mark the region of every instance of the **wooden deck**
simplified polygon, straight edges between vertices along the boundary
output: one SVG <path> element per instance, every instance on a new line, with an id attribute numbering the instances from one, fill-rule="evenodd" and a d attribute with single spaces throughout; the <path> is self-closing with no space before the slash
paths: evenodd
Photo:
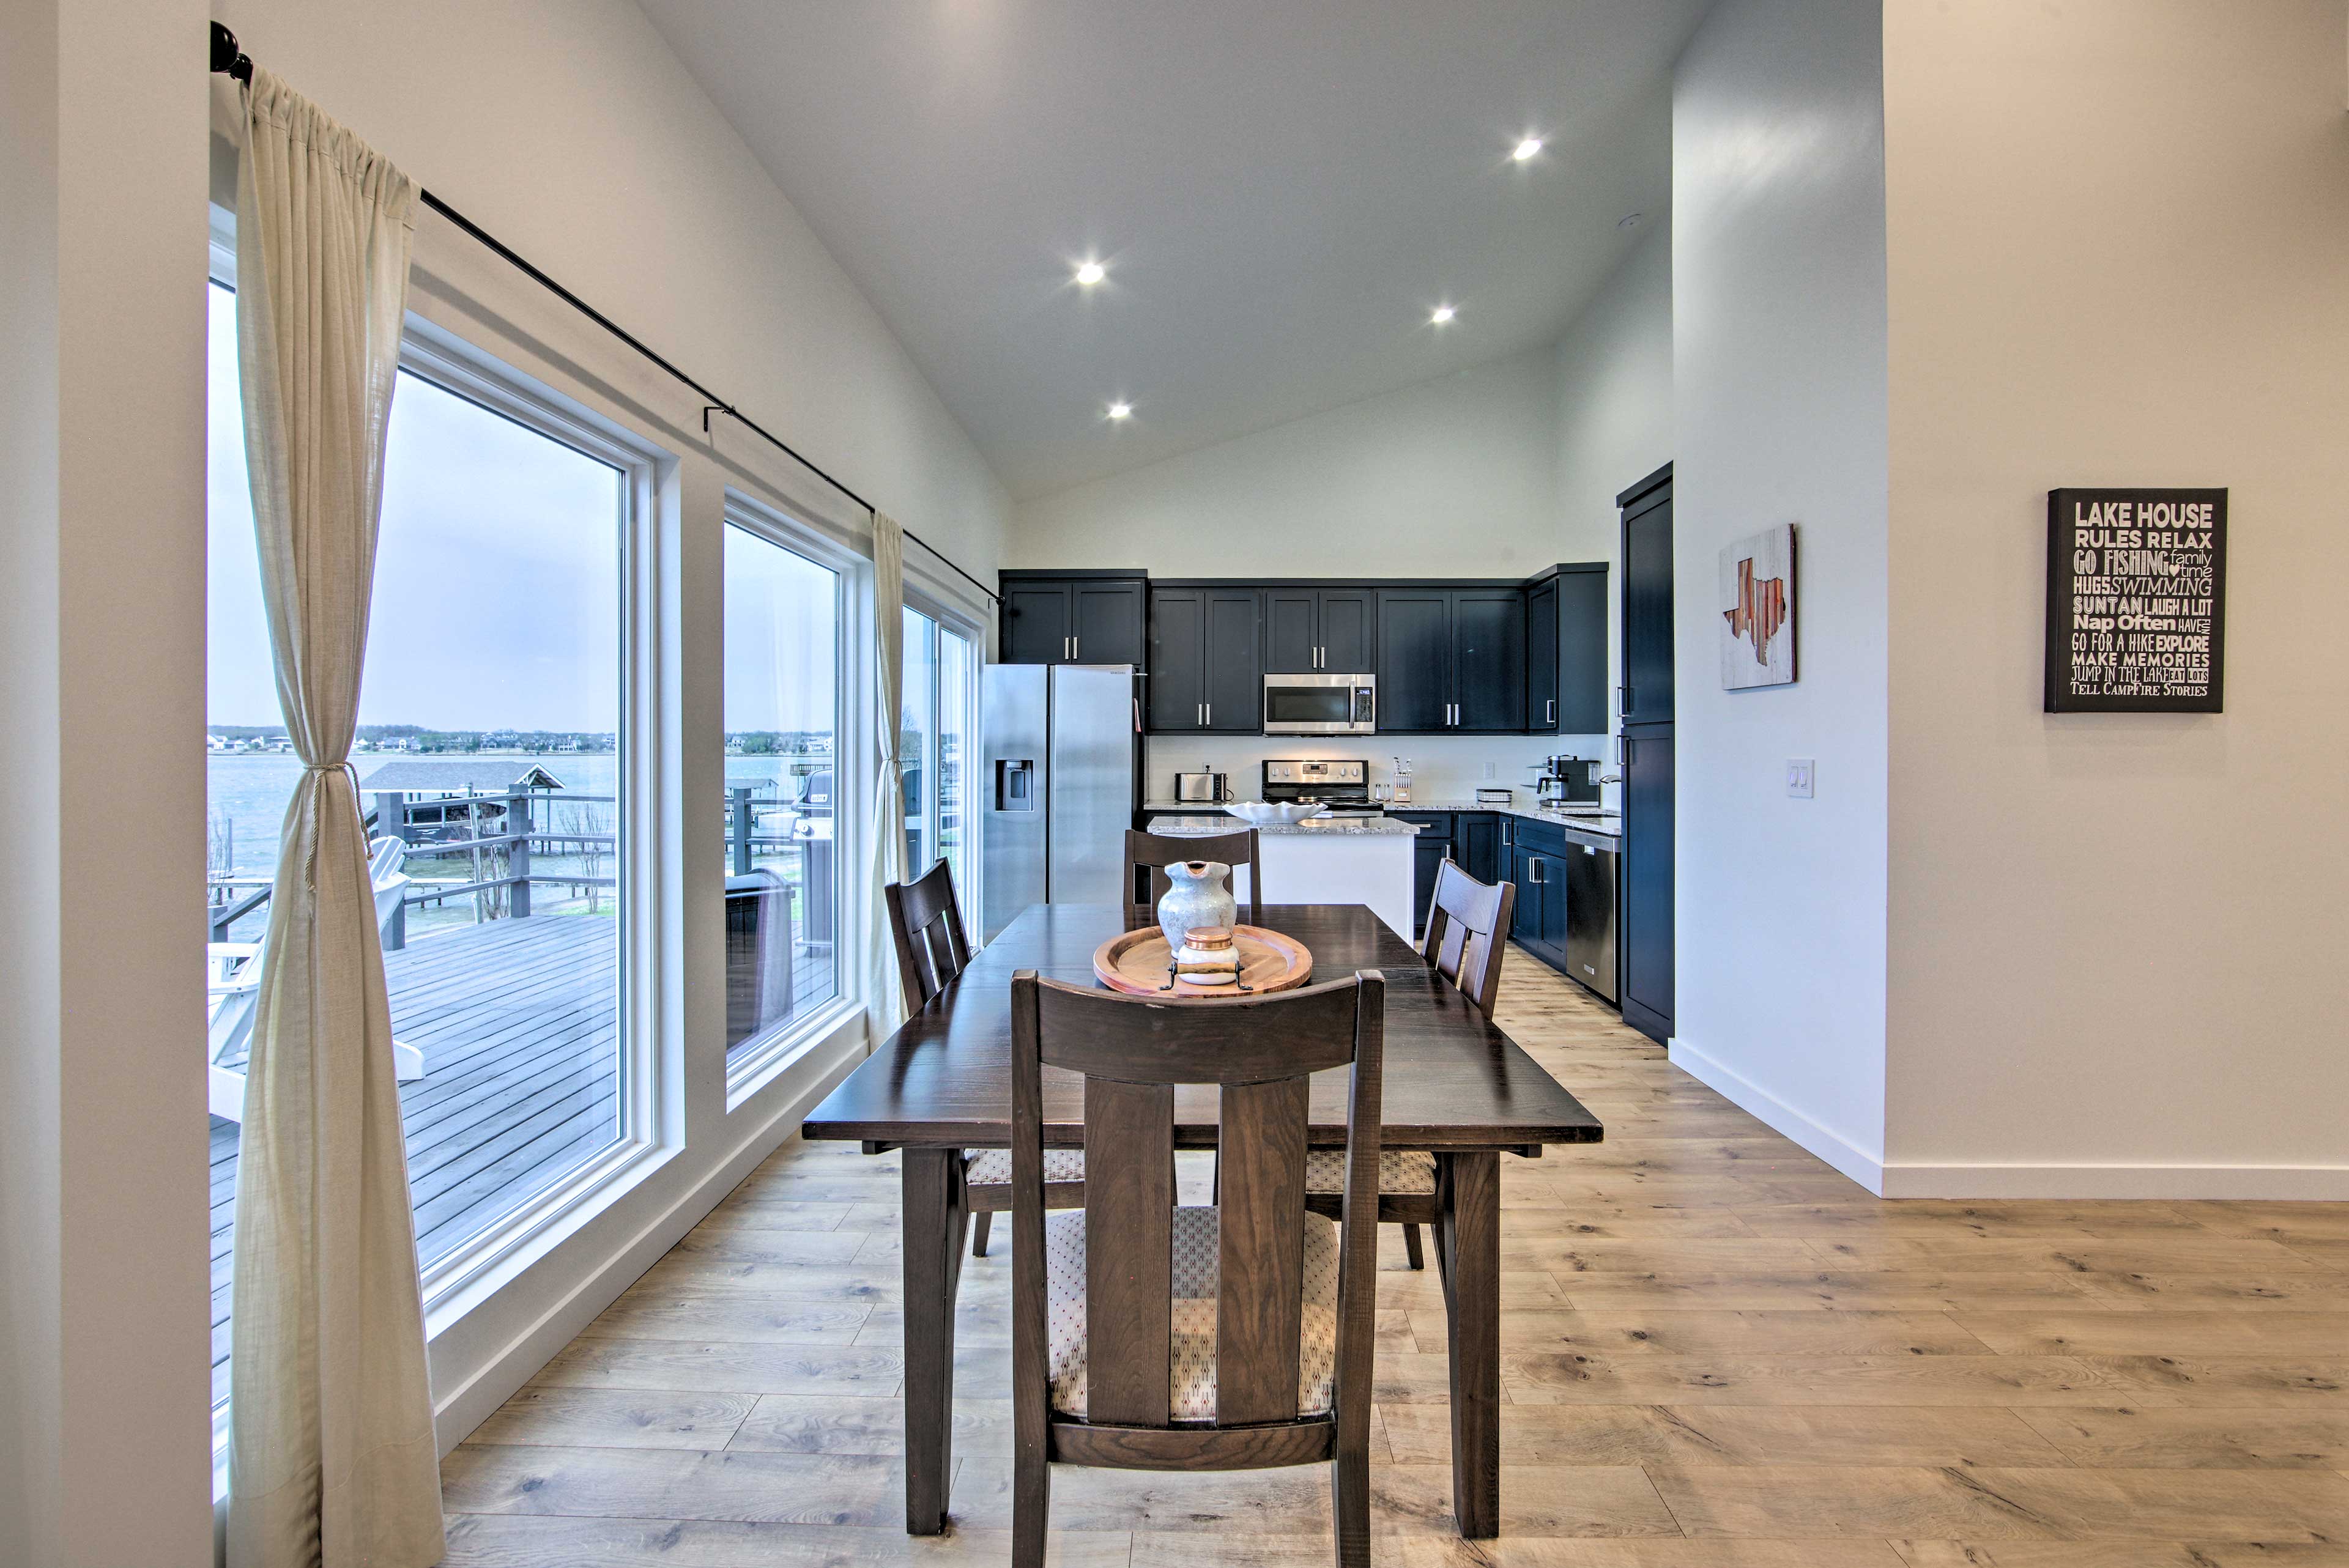
<path id="1" fill-rule="evenodd" d="M 614 1140 L 616 1128 L 617 921 L 610 917 L 550 914 L 465 927 L 416 940 L 384 957 L 395 1036 L 421 1051 L 426 1073 L 400 1088 L 420 1264 L 429 1269 L 497 1219 L 570 1172 Z M 225 1397 L 233 1206 L 240 1128 L 215 1118 L 211 1121 L 212 1261 L 215 1399 Z M 795 965 L 795 992 L 801 998 L 832 994 L 832 956 L 802 954 Z"/>

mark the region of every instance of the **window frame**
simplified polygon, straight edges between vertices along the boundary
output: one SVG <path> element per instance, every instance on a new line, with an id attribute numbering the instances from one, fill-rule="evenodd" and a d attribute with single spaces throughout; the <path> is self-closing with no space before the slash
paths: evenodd
<path id="1" fill-rule="evenodd" d="M 979 852 L 976 759 L 982 744 L 979 723 L 987 642 L 983 624 L 967 608 L 907 582 L 902 594 L 905 605 L 933 622 L 934 665 L 939 678 L 934 681 L 927 732 L 932 745 L 942 748 L 944 709 L 944 661 L 935 647 L 948 631 L 963 638 L 970 647 L 970 681 L 961 717 L 967 750 L 960 782 L 966 875 L 957 887 L 966 924 L 976 929 L 984 856 Z M 943 817 L 934 787 L 931 792 L 933 819 L 927 841 L 935 848 L 939 842 L 937 821 Z M 906 867 L 906 875 L 919 875 L 926 867 Z M 944 775 L 941 768 L 925 770 L 935 778 Z"/>
<path id="2" fill-rule="evenodd" d="M 619 944 L 615 1139 L 606 1148 L 419 1274 L 428 1346 L 473 1307 L 637 1188 L 686 1145 L 680 1075 L 667 1070 L 683 1047 L 667 1028 L 669 977 L 659 960 L 676 923 L 669 894 L 683 876 L 660 830 L 670 789 L 663 770 L 663 637 L 660 576 L 663 482 L 676 458 L 620 424 L 594 413 L 410 309 L 403 319 L 398 367 L 492 413 L 619 470 L 619 643 L 616 889 Z M 205 285 L 237 289 L 233 217 L 212 205 Z M 213 1406 L 216 1495 L 222 1485 L 230 1400 Z"/>
<path id="3" fill-rule="evenodd" d="M 726 1107 L 731 1115 L 760 1091 L 866 1013 L 864 932 L 880 912 L 868 887 L 872 826 L 869 809 L 875 773 L 871 704 L 857 697 L 872 689 L 873 574 L 871 560 L 843 544 L 832 533 L 779 507 L 729 487 L 722 523 L 835 573 L 837 645 L 835 649 L 834 827 L 835 995 L 826 1003 L 743 1042 L 726 1056 Z M 722 717 L 724 668 L 721 655 L 719 676 Z M 725 612 L 721 549 L 720 614 Z"/>

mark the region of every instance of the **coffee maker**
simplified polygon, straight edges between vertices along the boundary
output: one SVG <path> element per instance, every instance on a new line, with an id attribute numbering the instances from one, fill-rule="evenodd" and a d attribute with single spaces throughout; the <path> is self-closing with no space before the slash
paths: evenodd
<path id="1" fill-rule="evenodd" d="M 1536 785 L 1537 805 L 1545 807 L 1597 802 L 1600 799 L 1598 779 L 1599 761 L 1568 755 L 1548 757 L 1541 766 Z"/>

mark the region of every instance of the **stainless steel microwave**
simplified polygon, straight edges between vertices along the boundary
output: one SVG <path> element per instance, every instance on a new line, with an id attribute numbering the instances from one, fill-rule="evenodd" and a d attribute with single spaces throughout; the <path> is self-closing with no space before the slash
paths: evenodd
<path id="1" fill-rule="evenodd" d="M 1371 674 L 1268 674 L 1265 678 L 1263 732 L 1269 735 L 1364 735 L 1376 733 L 1375 676 Z"/>

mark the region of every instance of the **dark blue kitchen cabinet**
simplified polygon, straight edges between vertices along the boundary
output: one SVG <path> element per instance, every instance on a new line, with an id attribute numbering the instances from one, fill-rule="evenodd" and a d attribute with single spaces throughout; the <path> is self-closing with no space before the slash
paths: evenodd
<path id="1" fill-rule="evenodd" d="M 1145 582 L 1141 573 L 1118 571 L 1071 573 L 1000 573 L 1001 618 L 999 650 L 1003 663 L 1045 663 L 1123 664 L 1143 669 L 1147 660 Z"/>
<path id="2" fill-rule="evenodd" d="M 1454 831 L 1454 855 L 1468 874 L 1485 883 L 1495 883 L 1505 879 L 1499 819 L 1494 812 L 1460 813 Z"/>
<path id="3" fill-rule="evenodd" d="M 1452 694 L 1450 596 L 1443 589 L 1381 589 L 1377 595 L 1377 721 L 1380 733 L 1439 733 L 1450 729 Z"/>
<path id="4" fill-rule="evenodd" d="M 1609 571 L 1606 562 L 1563 563 L 1534 583 L 1526 593 L 1526 729 L 1536 734 L 1604 735 L 1609 727 L 1608 656 Z"/>
<path id="5" fill-rule="evenodd" d="M 1320 588 L 1306 586 L 1282 586 L 1265 589 L 1265 672 L 1282 674 L 1313 673 L 1361 674 L 1375 671 L 1375 593 L 1369 588 Z"/>
<path id="6" fill-rule="evenodd" d="M 1492 587 L 1420 586 L 1378 590 L 1376 606 L 1379 729 L 1383 733 L 1513 733 L 1526 728 L 1525 598 L 1515 584 Z"/>
<path id="7" fill-rule="evenodd" d="M 1150 593 L 1150 659 L 1146 711 L 1151 732 L 1251 734 L 1261 732 L 1260 619 L 1257 595 L 1250 589 L 1157 587 Z"/>

